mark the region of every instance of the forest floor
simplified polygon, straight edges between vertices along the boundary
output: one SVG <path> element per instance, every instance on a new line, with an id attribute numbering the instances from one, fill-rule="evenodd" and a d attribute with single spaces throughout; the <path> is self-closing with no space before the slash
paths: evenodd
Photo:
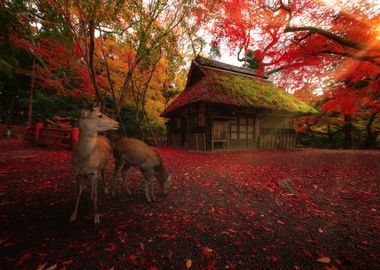
<path id="1" fill-rule="evenodd" d="M 81 202 L 77 221 L 69 225 L 68 220 L 74 205 L 75 188 L 70 163 L 71 151 L 33 147 L 30 143 L 15 141 L 0 141 L 0 269 L 178 269 L 380 269 L 380 151 L 302 149 L 289 151 L 274 151 L 201 153 L 168 148 L 157 148 L 169 170 L 173 172 L 172 184 L 168 197 L 158 196 L 158 200 L 150 205 L 145 201 L 142 176 L 136 169 L 131 169 L 129 174 L 133 195 L 119 194 L 114 200 L 102 193 L 100 199 L 101 220 L 98 226 L 94 225 L 88 185 Z M 293 178 L 291 184 L 297 192 L 294 196 L 279 186 L 277 181 Z M 109 169 L 108 178 L 112 175 Z"/>

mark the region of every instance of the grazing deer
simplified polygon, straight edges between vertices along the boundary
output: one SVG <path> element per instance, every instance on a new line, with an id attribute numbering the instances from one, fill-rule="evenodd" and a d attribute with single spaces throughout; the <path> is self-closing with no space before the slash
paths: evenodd
<path id="1" fill-rule="evenodd" d="M 123 138 L 114 144 L 113 152 L 115 160 L 115 167 L 114 176 L 111 183 L 112 195 L 113 197 L 115 194 L 115 186 L 118 175 L 121 171 L 122 177 L 122 182 L 126 189 L 127 193 L 131 195 L 131 191 L 127 179 L 127 173 L 130 166 L 138 167 L 144 175 L 145 183 L 145 193 L 147 201 L 151 202 L 155 200 L 154 185 L 154 178 L 157 177 L 160 182 L 162 192 L 166 195 L 171 182 L 171 173 L 167 171 L 163 164 L 159 154 L 143 142 L 139 140 L 131 138 Z"/>
<path id="2" fill-rule="evenodd" d="M 91 198 L 93 202 L 94 214 L 94 220 L 95 224 L 100 224 L 97 201 L 98 193 L 98 180 L 102 173 L 103 180 L 104 182 L 104 171 L 107 165 L 110 153 L 112 148 L 109 141 L 106 137 L 97 135 L 100 132 L 110 130 L 115 130 L 119 128 L 119 123 L 112 119 L 101 113 L 99 107 L 94 105 L 89 109 L 83 109 L 80 114 L 79 124 L 80 136 L 77 144 L 73 151 L 72 160 L 73 166 L 76 176 L 77 188 L 77 192 L 75 208 L 70 218 L 71 222 L 76 220 L 79 203 L 83 188 L 83 178 L 90 178 L 91 190 Z"/>

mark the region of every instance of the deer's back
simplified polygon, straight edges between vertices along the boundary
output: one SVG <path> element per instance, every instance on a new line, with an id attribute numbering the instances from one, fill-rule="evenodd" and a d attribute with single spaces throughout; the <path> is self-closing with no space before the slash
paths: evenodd
<path id="1" fill-rule="evenodd" d="M 114 153 L 115 159 L 123 159 L 127 161 L 130 165 L 139 167 L 143 169 L 146 168 L 154 168 L 162 164 L 160 157 L 152 148 L 143 142 L 139 140 L 132 138 L 123 138 L 116 143 L 114 147 Z"/>

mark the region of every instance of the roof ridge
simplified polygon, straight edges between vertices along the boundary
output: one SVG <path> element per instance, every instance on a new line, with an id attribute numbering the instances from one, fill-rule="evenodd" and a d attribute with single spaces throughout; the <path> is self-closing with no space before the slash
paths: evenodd
<path id="1" fill-rule="evenodd" d="M 265 76 L 260 76 L 256 74 L 256 70 L 243 67 L 241 67 L 233 65 L 218 61 L 198 55 L 194 60 L 195 63 L 201 66 L 215 68 L 221 70 L 233 72 L 240 74 L 251 76 L 257 78 L 267 79 L 266 78 Z"/>

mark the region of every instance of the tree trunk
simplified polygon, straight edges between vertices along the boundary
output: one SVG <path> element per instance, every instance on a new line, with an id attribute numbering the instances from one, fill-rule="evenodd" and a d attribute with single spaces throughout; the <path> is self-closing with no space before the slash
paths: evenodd
<path id="1" fill-rule="evenodd" d="M 352 115 L 345 115 L 344 118 L 345 123 L 344 128 L 345 137 L 344 142 L 344 148 L 347 149 L 351 149 L 352 147 L 353 142 L 352 133 Z"/>
<path id="2" fill-rule="evenodd" d="M 370 148 L 375 147 L 376 137 L 373 133 L 371 127 L 373 123 L 376 118 L 377 112 L 376 113 L 372 113 L 372 114 L 367 124 L 366 128 L 367 132 L 367 136 L 365 146 L 366 148 Z"/>
<path id="3" fill-rule="evenodd" d="M 332 134 L 330 125 L 326 126 L 328 127 L 328 136 L 332 144 L 332 146 L 335 150 L 336 146 L 335 141 L 334 142 L 333 134 Z"/>
<path id="4" fill-rule="evenodd" d="M 132 66 L 128 71 L 121 90 L 120 94 L 119 101 L 116 106 L 114 114 L 115 118 L 116 117 L 119 115 L 121 110 L 125 103 L 125 99 L 128 89 L 130 88 L 129 85 L 131 82 L 134 71 L 140 62 L 140 58 L 136 57 L 135 60 L 135 61 Z"/>
<path id="5" fill-rule="evenodd" d="M 138 131 L 139 131 L 141 138 L 143 141 L 145 138 L 145 134 L 144 130 L 142 126 L 143 122 L 144 118 L 143 120 L 143 116 L 142 114 L 140 118 L 140 112 L 137 106 L 136 108 L 135 115 L 135 119 Z"/>
<path id="6" fill-rule="evenodd" d="M 307 119 L 306 124 L 307 128 L 311 135 L 311 137 L 313 141 L 318 148 L 320 147 L 318 142 L 312 129 L 310 128 L 314 125 L 317 124 L 318 120 L 316 120 L 312 123 L 310 124 L 308 120 Z"/>
<path id="7" fill-rule="evenodd" d="M 89 60 L 89 71 L 91 79 L 95 92 L 97 101 L 100 102 L 101 108 L 102 112 L 104 108 L 104 101 L 102 96 L 101 96 L 99 87 L 97 81 L 96 77 L 96 73 L 94 65 L 94 60 L 95 40 L 95 23 L 94 19 L 90 19 L 88 29 L 90 37 L 89 52 L 89 56 L 88 54 Z"/>
<path id="8" fill-rule="evenodd" d="M 151 125 L 150 120 L 148 117 L 148 116 L 145 110 L 145 103 L 143 106 L 143 112 L 144 118 L 149 129 L 151 135 L 153 139 L 154 145 L 157 146 L 158 146 L 158 142 L 157 137 Z"/>
<path id="9" fill-rule="evenodd" d="M 9 107 L 8 112 L 5 123 L 9 126 L 13 124 L 13 118 L 14 108 L 16 97 L 16 91 L 18 90 L 13 89 L 11 98 L 11 102 Z"/>
<path id="10" fill-rule="evenodd" d="M 28 117 L 27 126 L 31 126 L 32 124 L 33 105 L 34 90 L 35 76 L 35 58 L 33 58 L 32 74 L 30 88 L 28 106 Z"/>

